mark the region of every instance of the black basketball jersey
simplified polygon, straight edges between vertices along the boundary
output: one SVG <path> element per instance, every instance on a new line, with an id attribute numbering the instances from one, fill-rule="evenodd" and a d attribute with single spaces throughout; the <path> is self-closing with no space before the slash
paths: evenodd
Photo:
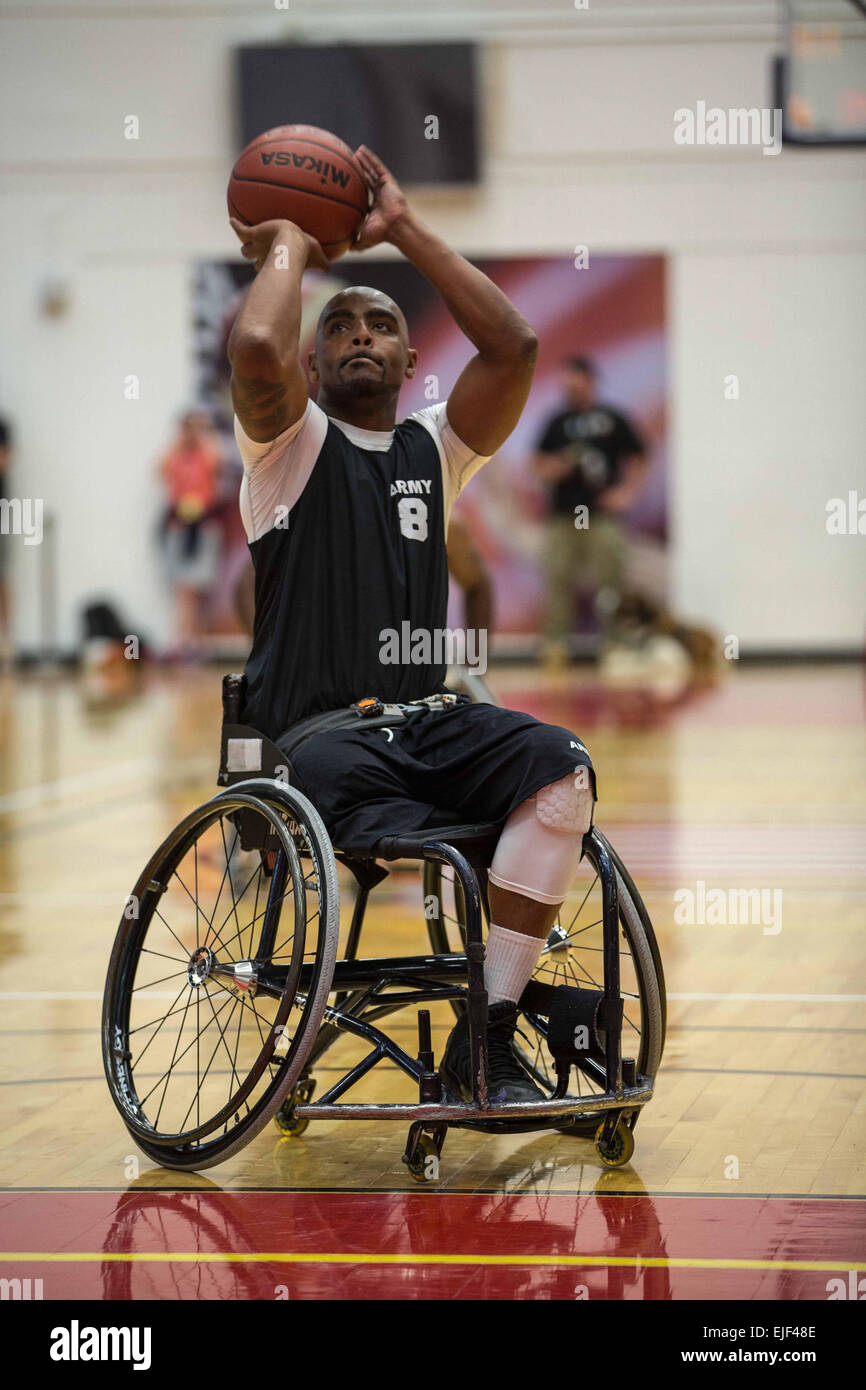
<path id="1" fill-rule="evenodd" d="M 329 420 L 322 448 L 299 498 L 286 519 L 249 544 L 255 570 L 255 618 L 252 650 L 246 666 L 247 690 L 244 720 L 273 739 L 307 715 L 346 706 L 369 695 L 396 702 L 417 699 L 443 689 L 446 662 L 436 660 L 444 644 L 431 641 L 431 633 L 445 630 L 448 592 L 442 466 L 435 440 L 424 426 L 411 418 L 396 427 L 390 449 L 382 452 L 358 446 Z"/>

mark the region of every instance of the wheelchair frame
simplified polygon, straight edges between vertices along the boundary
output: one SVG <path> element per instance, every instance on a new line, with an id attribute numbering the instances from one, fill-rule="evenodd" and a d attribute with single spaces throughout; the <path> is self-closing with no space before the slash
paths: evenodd
<path id="1" fill-rule="evenodd" d="M 566 1095 L 571 1067 L 561 1074 L 552 1097 L 537 1103 L 493 1104 L 487 1086 L 487 996 L 484 985 L 483 909 L 487 913 L 486 868 L 499 826 L 446 827 L 382 841 L 368 852 L 334 850 L 336 860 L 352 871 L 357 887 L 344 957 L 336 962 L 329 992 L 337 999 L 325 1008 L 324 1021 L 294 1088 L 280 1108 L 292 1118 L 282 1132 L 299 1135 L 311 1119 L 402 1120 L 411 1124 L 403 1158 L 415 1178 L 426 1178 L 425 1160 L 439 1155 L 448 1127 L 510 1132 L 552 1128 L 585 1130 L 586 1122 L 601 1119 L 594 1138 L 601 1159 L 611 1167 L 627 1162 L 634 1148 L 633 1129 L 642 1107 L 653 1097 L 653 1077 L 638 1075 L 635 1059 L 622 1056 L 623 1003 L 620 992 L 618 873 L 626 873 L 602 833 L 594 826 L 583 839 L 583 852 L 596 870 L 602 887 L 604 988 L 598 1018 L 604 1033 L 604 1062 L 585 1056 L 580 1064 L 585 1076 L 603 1088 L 600 1094 L 578 1098 Z M 451 868 L 465 904 L 465 953 L 358 959 L 358 947 L 370 890 L 389 874 L 378 860 L 412 859 Z M 402 1008 L 445 1000 L 466 1001 L 474 1093 L 470 1103 L 446 1100 L 434 1062 L 428 1009 L 418 1010 L 418 1054 L 414 1058 L 375 1024 Z M 262 778 L 267 781 L 269 795 L 291 814 L 293 809 L 284 789 L 292 773 L 285 754 L 261 733 L 238 721 L 241 687 L 226 676 L 219 782 L 233 793 L 262 794 Z M 393 1063 L 418 1085 L 418 1103 L 354 1103 L 341 1098 L 382 1061 Z M 314 1102 L 309 1070 L 342 1033 L 368 1041 L 371 1050 Z M 660 993 L 663 1043 L 664 982 L 657 946 L 647 919 L 649 942 Z M 258 975 L 257 988 L 279 992 L 285 969 L 273 968 Z M 552 986 L 533 983 L 527 988 L 543 1003 Z M 309 989 L 313 966 L 302 966 L 299 994 Z"/>

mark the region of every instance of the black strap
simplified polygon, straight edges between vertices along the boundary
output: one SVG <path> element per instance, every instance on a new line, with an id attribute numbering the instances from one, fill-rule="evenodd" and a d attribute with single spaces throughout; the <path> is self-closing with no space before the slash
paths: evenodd
<path id="1" fill-rule="evenodd" d="M 361 721 L 356 711 L 351 708 L 321 712 L 299 721 L 277 739 L 277 744 L 289 759 L 300 746 L 311 737 L 323 732 L 335 731 L 349 727 L 357 727 Z M 375 723 L 374 719 L 363 723 Z"/>
<path id="2" fill-rule="evenodd" d="M 300 721 L 279 737 L 277 744 L 289 759 L 305 741 L 321 733 L 338 731 L 347 728 L 377 728 L 403 722 L 411 716 L 404 707 L 386 706 L 382 714 L 363 717 L 355 707 L 323 712 L 310 716 Z"/>
<path id="3" fill-rule="evenodd" d="M 321 712 L 307 717 L 294 725 L 277 739 L 277 744 L 289 760 L 300 746 L 310 738 L 321 733 L 338 731 L 347 728 L 379 728 L 401 723 L 418 716 L 430 708 L 424 700 L 416 702 L 395 704 L 383 704 L 382 714 L 366 715 L 355 705 L 335 710 Z M 454 706 L 472 702 L 471 697 L 461 693 L 451 698 Z"/>

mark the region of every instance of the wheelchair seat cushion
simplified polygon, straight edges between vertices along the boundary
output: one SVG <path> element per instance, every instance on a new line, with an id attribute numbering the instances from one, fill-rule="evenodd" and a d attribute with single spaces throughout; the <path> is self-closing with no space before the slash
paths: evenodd
<path id="1" fill-rule="evenodd" d="M 383 837 L 367 849 L 353 848 L 352 852 L 359 854 L 370 853 L 375 857 L 387 860 L 402 858 L 421 858 L 424 846 L 432 841 L 442 841 L 462 851 L 472 864 L 487 866 L 491 860 L 502 826 L 496 823 L 461 824 L 442 816 L 436 816 L 437 825 L 429 825 L 421 830 Z"/>

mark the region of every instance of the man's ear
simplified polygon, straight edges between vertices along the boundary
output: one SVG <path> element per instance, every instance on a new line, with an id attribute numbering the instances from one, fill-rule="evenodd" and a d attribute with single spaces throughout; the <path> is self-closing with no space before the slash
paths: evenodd
<path id="1" fill-rule="evenodd" d="M 418 356 L 417 350 L 409 348 L 407 354 L 407 363 L 404 375 L 409 379 L 413 378 L 416 373 Z"/>
<path id="2" fill-rule="evenodd" d="M 307 357 L 307 364 L 308 374 L 311 380 L 315 381 L 319 381 L 315 350 L 309 350 Z"/>

